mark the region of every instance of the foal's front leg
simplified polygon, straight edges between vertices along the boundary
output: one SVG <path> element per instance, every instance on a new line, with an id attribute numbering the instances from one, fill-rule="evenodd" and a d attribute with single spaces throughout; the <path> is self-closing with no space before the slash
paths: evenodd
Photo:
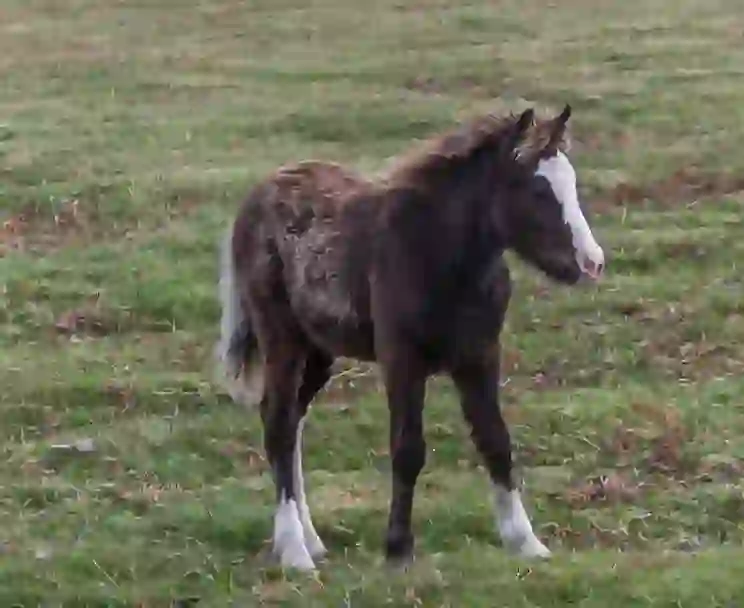
<path id="1" fill-rule="evenodd" d="M 406 563 L 412 559 L 414 542 L 411 524 L 414 491 L 418 476 L 425 463 L 425 444 L 422 417 L 424 402 L 426 377 L 422 370 L 409 359 L 385 365 L 384 371 L 390 418 L 390 453 L 392 461 L 392 494 L 386 540 L 386 556 L 389 562 L 398 563 Z"/>
<path id="2" fill-rule="evenodd" d="M 493 350 L 489 359 L 466 362 L 456 367 L 452 372 L 452 377 L 460 394 L 463 413 L 471 428 L 471 435 L 480 454 L 484 460 L 495 491 L 495 514 L 502 541 L 507 548 L 525 557 L 547 557 L 551 553 L 535 535 L 512 476 L 512 456 L 509 432 L 500 410 L 499 401 L 499 372 L 498 349 Z"/>

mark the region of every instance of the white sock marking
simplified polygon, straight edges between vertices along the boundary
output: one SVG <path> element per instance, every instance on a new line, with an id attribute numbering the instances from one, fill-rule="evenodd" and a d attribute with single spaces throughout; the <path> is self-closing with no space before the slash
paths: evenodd
<path id="1" fill-rule="evenodd" d="M 556 155 L 539 161 L 536 174 L 545 177 L 549 182 L 557 199 L 561 203 L 564 220 L 569 226 L 572 233 L 577 262 L 584 272 L 594 276 L 598 267 L 604 264 L 604 254 L 602 249 L 596 241 L 580 207 L 576 185 L 576 173 L 571 163 L 566 155 L 559 151 Z"/>
<path id="2" fill-rule="evenodd" d="M 312 522 L 311 515 L 306 499 L 304 484 L 302 465 L 302 439 L 304 426 L 306 417 L 303 417 L 298 425 L 295 448 L 293 458 L 293 475 L 295 492 L 297 499 L 299 515 L 303 530 L 305 546 L 312 557 L 320 557 L 326 554 L 326 549 L 322 541 L 316 531 Z"/>
<path id="3" fill-rule="evenodd" d="M 496 485 L 495 490 L 495 504 L 496 518 L 502 541 L 507 548 L 525 557 L 546 557 L 550 555 L 550 551 L 545 546 L 534 534 L 531 523 L 522 503 L 520 495 L 518 490 L 508 490 L 502 486 Z"/>
<path id="4" fill-rule="evenodd" d="M 305 571 L 313 570 L 315 565 L 305 545 L 302 524 L 300 520 L 297 504 L 294 499 L 287 500 L 282 496 L 274 518 L 274 550 L 279 558 L 282 567 L 289 568 L 294 568 Z"/>

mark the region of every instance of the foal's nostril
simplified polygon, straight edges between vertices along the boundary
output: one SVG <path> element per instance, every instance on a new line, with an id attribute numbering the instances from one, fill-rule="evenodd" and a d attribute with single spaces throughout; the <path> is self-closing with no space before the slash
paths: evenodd
<path id="1" fill-rule="evenodd" d="M 583 258 L 583 262 L 582 266 L 585 273 L 594 279 L 599 278 L 602 274 L 604 267 L 604 263 L 597 263 L 585 256 Z"/>

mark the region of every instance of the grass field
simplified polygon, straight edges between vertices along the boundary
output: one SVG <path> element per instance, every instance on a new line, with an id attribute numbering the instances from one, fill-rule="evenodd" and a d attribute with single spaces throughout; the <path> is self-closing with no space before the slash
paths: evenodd
<path id="1" fill-rule="evenodd" d="M 0 10 L 0 282 L 0 606 L 190 606 L 313 606 L 704 607 L 744 605 L 744 229 L 744 19 L 739 0 L 496 1 L 390 0 L 159 0 L 3 0 Z M 608 254 L 608 275 L 600 286 L 579 290 L 555 287 L 515 260 L 516 290 L 505 338 L 505 408 L 537 533 L 556 553 L 546 565 L 521 562 L 504 554 L 493 531 L 486 477 L 470 444 L 450 382 L 440 378 L 429 385 L 427 412 L 428 461 L 414 508 L 418 561 L 408 574 L 389 572 L 380 559 L 389 493 L 386 408 L 373 370 L 349 368 L 323 396 L 306 431 L 306 476 L 315 523 L 332 553 L 315 577 L 282 573 L 264 559 L 272 524 L 273 489 L 263 457 L 258 415 L 231 403 L 211 384 L 211 349 L 217 334 L 216 241 L 255 178 L 280 163 L 311 156 L 345 161 L 374 172 L 417 139 L 451 126 L 459 117 L 494 107 L 522 108 L 527 101 L 557 111 L 568 101 L 574 106 L 574 161 L 595 233 Z"/>

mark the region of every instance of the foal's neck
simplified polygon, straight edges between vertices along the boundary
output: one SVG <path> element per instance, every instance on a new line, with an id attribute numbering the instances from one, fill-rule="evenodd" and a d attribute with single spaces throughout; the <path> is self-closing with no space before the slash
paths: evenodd
<path id="1" fill-rule="evenodd" d="M 382 256 L 425 290 L 437 291 L 466 288 L 479 282 L 493 260 L 501 255 L 505 249 L 503 239 L 496 227 L 494 208 L 496 193 L 505 190 L 500 182 L 502 169 L 494 165 L 494 153 L 490 150 L 478 150 L 467 158 L 451 159 L 446 163 L 432 167 L 407 180 L 392 185 L 384 194 L 387 199 L 384 209 L 383 233 L 379 235 Z"/>
<path id="2" fill-rule="evenodd" d="M 409 234 L 406 238 L 416 251 L 416 255 L 426 257 L 428 287 L 435 292 L 468 293 L 479 285 L 495 259 L 501 256 L 505 249 L 494 227 L 493 215 L 488 208 L 488 203 L 479 197 L 468 196 L 462 197 L 456 192 L 452 195 L 444 197 L 433 191 L 426 197 L 431 200 L 419 201 L 416 221 L 412 222 L 416 234 Z"/>
<path id="3" fill-rule="evenodd" d="M 497 176 L 488 164 L 476 163 L 472 170 L 463 172 L 458 182 L 452 184 L 449 195 L 441 202 L 447 216 L 460 218 L 451 228 L 458 233 L 455 238 L 459 246 L 454 252 L 457 273 L 462 276 L 461 280 L 467 282 L 477 282 L 493 260 L 502 255 L 505 249 L 502 236 L 498 230 L 496 220 L 496 205 L 501 204 L 501 200 L 494 195 L 498 191 Z"/>

